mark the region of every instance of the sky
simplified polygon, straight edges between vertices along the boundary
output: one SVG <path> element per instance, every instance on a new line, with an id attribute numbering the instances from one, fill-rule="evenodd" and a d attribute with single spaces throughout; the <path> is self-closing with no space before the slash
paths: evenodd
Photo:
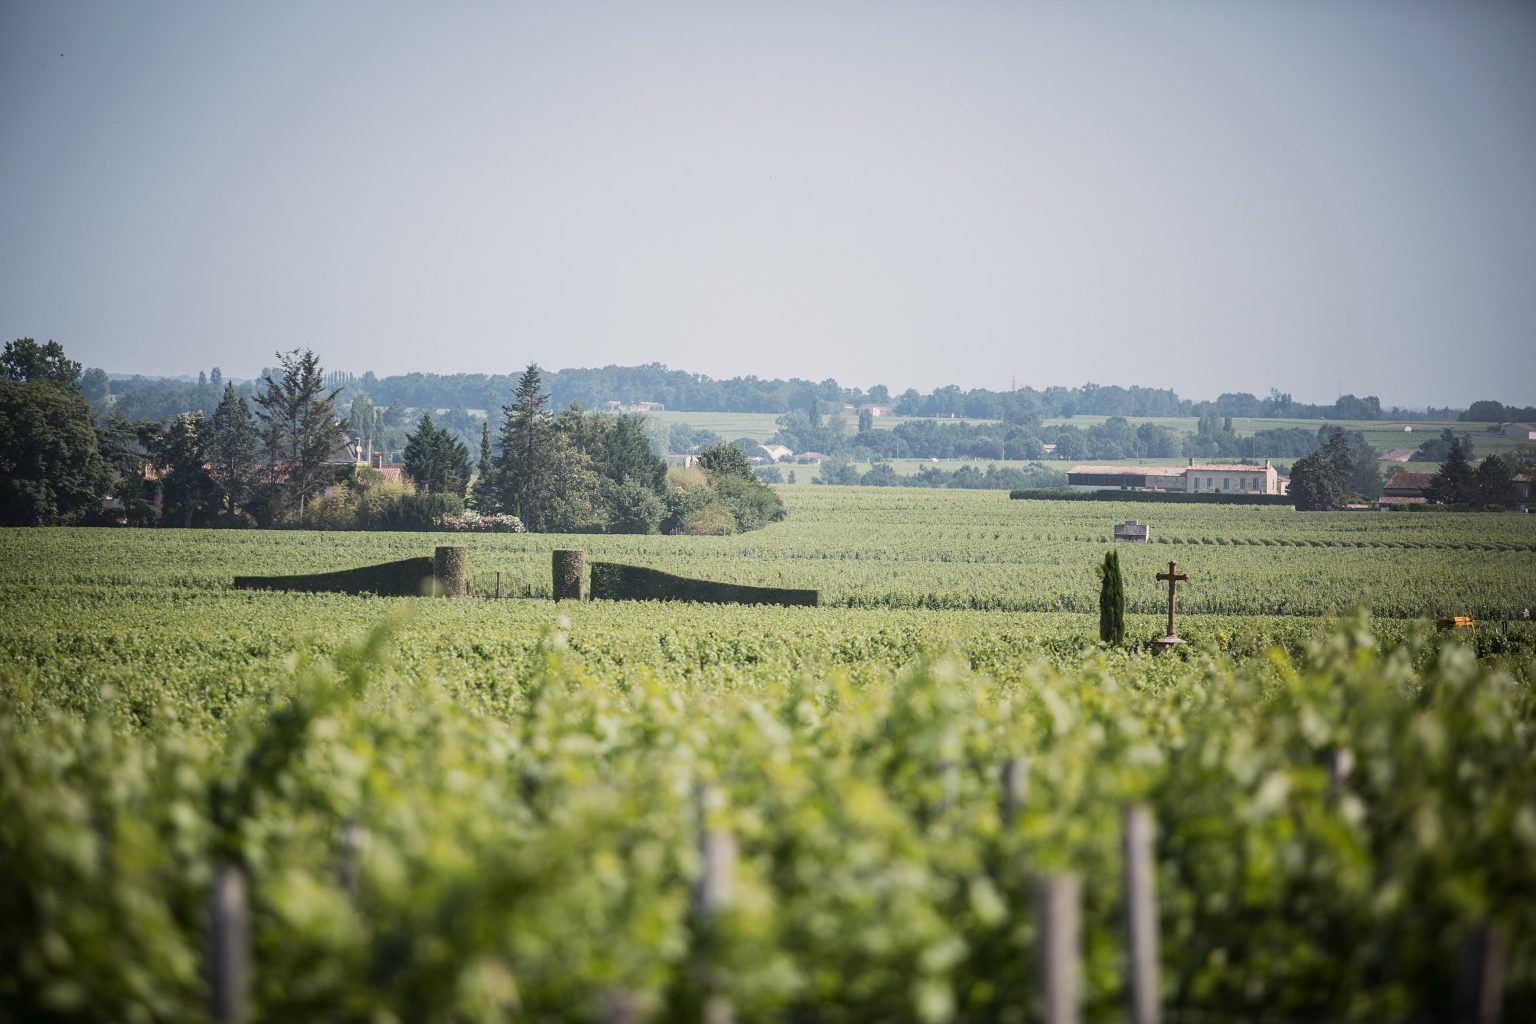
<path id="1" fill-rule="evenodd" d="M 1271 2 L 917 3 L 66 3 L 0 2 L 0 336 L 57 339 L 75 359 L 116 372 L 253 376 L 280 348 L 313 347 L 329 370 L 453 372 L 657 362 L 714 376 L 829 377 L 859 387 L 1145 384 L 1197 398 L 1276 387 L 1308 402 L 1370 392 L 1389 404 L 1536 403 L 1536 3 L 1282 0 Z"/>

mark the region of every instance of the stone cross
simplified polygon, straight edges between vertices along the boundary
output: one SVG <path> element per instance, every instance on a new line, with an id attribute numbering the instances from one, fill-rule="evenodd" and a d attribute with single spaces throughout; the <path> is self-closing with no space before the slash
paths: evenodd
<path id="1" fill-rule="evenodd" d="M 1168 581 L 1168 623 L 1167 636 L 1175 638 L 1175 592 L 1177 582 L 1189 580 L 1188 574 L 1176 572 L 1176 562 L 1170 561 L 1167 573 L 1160 572 L 1156 576 L 1157 581 Z"/>

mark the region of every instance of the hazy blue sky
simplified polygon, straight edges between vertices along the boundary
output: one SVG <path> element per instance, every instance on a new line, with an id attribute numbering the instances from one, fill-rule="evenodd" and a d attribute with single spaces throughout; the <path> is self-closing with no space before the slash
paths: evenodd
<path id="1" fill-rule="evenodd" d="M 117 371 L 251 375 L 280 347 L 313 346 L 331 369 L 509 372 L 532 359 L 551 367 L 658 361 L 712 375 L 827 376 L 862 386 L 1136 383 L 1172 386 L 1192 397 L 1278 386 L 1308 400 L 1331 400 L 1337 387 L 1408 404 L 1536 400 L 1536 3 L 1303 2 L 673 4 L 55 3 L 3 1 L 0 20 L 0 335 L 57 339 L 82 361 Z"/>

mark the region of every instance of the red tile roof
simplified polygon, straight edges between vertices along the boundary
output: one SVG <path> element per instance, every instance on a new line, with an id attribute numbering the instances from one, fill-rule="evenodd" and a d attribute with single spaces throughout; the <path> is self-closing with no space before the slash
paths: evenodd
<path id="1" fill-rule="evenodd" d="M 1384 490 L 1423 490 L 1428 488 L 1434 480 L 1435 473 L 1416 473 L 1399 471 L 1392 474 L 1384 485 Z"/>

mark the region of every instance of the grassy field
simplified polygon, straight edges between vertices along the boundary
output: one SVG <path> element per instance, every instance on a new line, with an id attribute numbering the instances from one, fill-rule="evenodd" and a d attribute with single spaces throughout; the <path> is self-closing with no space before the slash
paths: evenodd
<path id="1" fill-rule="evenodd" d="M 1450 513 L 1305 515 L 1281 509 L 1010 501 L 998 492 L 782 487 L 791 517 L 763 532 L 720 538 L 37 529 L 0 532 L 0 992 L 14 1019 L 204 1019 L 205 898 L 219 869 L 249 878 L 256 968 L 250 1000 L 256 1019 L 595 1020 L 620 996 L 649 1020 L 695 1020 L 709 991 L 734 1003 L 739 1019 L 977 1021 L 1039 1019 L 1033 879 L 1069 871 L 1082 881 L 1085 1019 L 1124 1019 L 1119 811 L 1134 800 L 1152 812 L 1168 1019 L 1443 1019 L 1464 935 L 1486 924 L 1509 936 L 1504 970 L 1510 1006 L 1536 999 L 1536 663 L 1530 626 L 1492 622 L 1536 601 L 1536 519 Z M 821 587 L 823 608 L 308 595 L 233 590 L 234 574 L 318 571 L 423 554 L 444 541 L 467 545 L 475 590 L 523 584 L 547 594 L 552 548 L 735 582 Z M 1094 568 L 1123 517 L 1151 521 L 1158 544 L 1118 547 L 1127 572 L 1130 644 L 1111 650 L 1098 643 Z M 701 833 L 728 835 L 739 854 L 722 911 L 699 913 Z M 1183 654 L 1152 659 L 1164 592 L 1152 575 L 1172 558 L 1192 577 L 1180 593 Z M 1437 634 L 1408 616 L 1472 611 L 1485 621 L 1475 638 Z M 1001 800 L 1005 765 L 1024 788 Z M 1329 776 L 1343 747 L 1356 767 Z"/>

